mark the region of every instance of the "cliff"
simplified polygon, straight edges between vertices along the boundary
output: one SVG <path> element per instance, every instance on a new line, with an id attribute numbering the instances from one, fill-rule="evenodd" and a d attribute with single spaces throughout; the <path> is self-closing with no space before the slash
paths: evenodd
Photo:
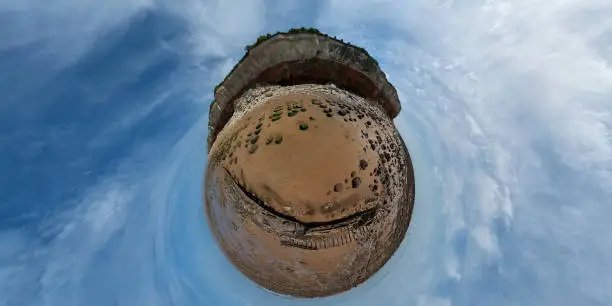
<path id="1" fill-rule="evenodd" d="M 323 34 L 313 29 L 293 29 L 288 32 L 262 36 L 254 45 L 246 47 L 247 53 L 227 76 L 215 89 L 215 99 L 210 105 L 208 149 L 234 112 L 233 101 L 246 90 L 259 84 L 292 85 L 309 83 L 318 84 L 333 83 L 338 87 L 354 93 L 376 104 L 391 118 L 396 117 L 400 110 L 400 105 L 396 90 L 387 80 L 376 60 L 363 49 Z"/>

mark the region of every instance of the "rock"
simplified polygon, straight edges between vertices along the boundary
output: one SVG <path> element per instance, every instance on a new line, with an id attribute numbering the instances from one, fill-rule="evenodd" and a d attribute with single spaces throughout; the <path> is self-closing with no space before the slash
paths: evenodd
<path id="1" fill-rule="evenodd" d="M 365 170 L 368 166 L 368 162 L 366 160 L 362 159 L 361 161 L 360 159 L 359 167 L 363 170 Z"/>
<path id="2" fill-rule="evenodd" d="M 282 143 L 283 139 L 282 135 L 278 135 L 274 138 L 276 139 L 274 140 L 276 144 L 278 144 Z"/>

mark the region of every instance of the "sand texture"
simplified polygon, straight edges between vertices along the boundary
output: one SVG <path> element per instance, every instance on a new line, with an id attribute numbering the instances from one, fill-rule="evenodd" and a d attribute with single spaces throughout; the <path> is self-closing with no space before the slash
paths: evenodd
<path id="1" fill-rule="evenodd" d="M 413 171 L 408 151 L 387 114 L 375 103 L 331 85 L 302 84 L 293 86 L 261 86 L 247 91 L 234 101 L 235 112 L 218 135 L 210 150 L 205 189 L 205 206 L 210 225 L 221 248 L 236 267 L 261 286 L 282 294 L 304 297 L 326 296 L 347 290 L 360 284 L 381 268 L 401 243 L 409 225 L 414 199 L 414 184 Z"/>

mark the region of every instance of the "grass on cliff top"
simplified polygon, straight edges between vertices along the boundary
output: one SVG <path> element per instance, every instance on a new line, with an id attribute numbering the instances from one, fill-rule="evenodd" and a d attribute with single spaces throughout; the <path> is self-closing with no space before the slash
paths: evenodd
<path id="1" fill-rule="evenodd" d="M 366 54 L 368 56 L 375 62 L 377 66 L 379 65 L 377 60 L 370 55 L 364 48 L 345 42 L 341 39 L 339 39 L 334 36 L 330 36 L 326 34 L 321 32 L 315 28 L 308 28 L 302 27 L 300 28 L 294 28 L 290 29 L 286 32 L 277 32 L 274 34 L 267 33 L 269 34 L 259 36 L 255 43 L 245 46 L 245 54 L 235 65 L 229 73 L 225 76 L 224 80 L 215 86 L 214 91 L 225 82 L 226 79 L 233 73 L 246 57 L 249 53 L 250 50 L 256 47 L 262 43 L 278 35 L 289 34 L 295 34 L 306 33 L 317 34 L 334 40 L 350 46 L 355 48 Z M 211 103 L 211 109 L 213 104 Z"/>

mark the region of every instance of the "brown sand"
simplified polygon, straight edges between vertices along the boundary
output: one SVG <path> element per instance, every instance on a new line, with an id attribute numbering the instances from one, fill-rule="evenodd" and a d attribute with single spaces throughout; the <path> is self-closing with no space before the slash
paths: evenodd
<path id="1" fill-rule="evenodd" d="M 240 270 L 263 287 L 285 294 L 305 297 L 324 296 L 350 289 L 367 279 L 385 263 L 398 247 L 407 229 L 414 199 L 414 184 L 409 156 L 391 121 L 372 103 L 331 86 L 300 85 L 289 87 L 272 87 L 250 90 L 236 101 L 237 112 L 219 135 L 211 150 L 206 182 L 206 208 L 209 221 L 222 249 Z"/>
<path id="2" fill-rule="evenodd" d="M 320 101 L 314 97 L 301 93 L 294 93 L 271 99 L 265 104 L 253 110 L 237 124 L 236 130 L 229 132 L 237 135 L 230 153 L 225 161 L 225 167 L 246 189 L 254 194 L 268 206 L 280 213 L 294 217 L 301 222 L 324 222 L 342 218 L 373 207 L 375 198 L 368 186 L 374 184 L 373 177 L 368 174 L 378 162 L 378 156 L 371 150 L 367 150 L 369 144 L 361 134 L 359 127 L 364 125 L 364 120 L 348 121 L 343 120 L 349 118 L 357 118 L 356 113 L 339 108 L 340 102 L 330 100 Z M 325 110 L 333 116 L 328 117 Z M 342 117 L 338 112 L 346 114 Z"/>

